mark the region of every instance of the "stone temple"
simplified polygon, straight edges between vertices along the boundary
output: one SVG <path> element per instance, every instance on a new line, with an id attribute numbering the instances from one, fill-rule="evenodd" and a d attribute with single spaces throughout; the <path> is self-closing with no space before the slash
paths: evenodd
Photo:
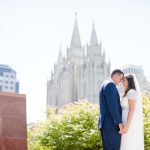
<path id="1" fill-rule="evenodd" d="M 82 100 L 86 99 L 94 103 L 98 103 L 99 95 L 99 89 L 103 81 L 109 76 L 110 76 L 110 66 L 111 68 L 110 61 L 106 62 L 105 54 L 105 50 L 103 50 L 101 42 L 98 42 L 97 36 L 96 34 L 94 24 L 93 27 L 91 37 L 89 44 L 87 44 L 86 48 L 83 47 L 81 43 L 79 31 L 78 28 L 77 19 L 76 17 L 73 32 L 70 45 L 67 49 L 67 53 L 66 57 L 62 56 L 62 54 L 61 49 L 60 49 L 58 57 L 57 62 L 58 63 L 54 64 L 54 69 L 51 73 L 51 78 L 47 82 L 47 105 L 58 107 L 80 100 Z"/>

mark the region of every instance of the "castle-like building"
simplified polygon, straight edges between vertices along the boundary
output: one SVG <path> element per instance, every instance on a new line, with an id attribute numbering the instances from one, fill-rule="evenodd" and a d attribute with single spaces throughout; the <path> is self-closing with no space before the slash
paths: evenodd
<path id="1" fill-rule="evenodd" d="M 51 73 L 51 79 L 47 81 L 47 105 L 51 105 L 53 106 L 60 107 L 66 104 L 76 101 L 84 99 L 86 99 L 94 103 L 98 103 L 99 95 L 99 90 L 100 86 L 105 79 L 110 75 L 110 60 L 107 64 L 105 56 L 105 52 L 106 51 L 102 50 L 102 45 L 98 42 L 96 34 L 94 24 L 93 26 L 90 43 L 86 45 L 86 49 L 82 46 L 80 38 L 80 36 L 77 23 L 77 19 L 75 19 L 74 29 L 73 32 L 71 41 L 70 46 L 67 50 L 67 54 L 66 58 L 62 56 L 62 54 L 61 49 L 60 49 L 57 61 L 57 64 L 54 65 L 54 69 Z"/>

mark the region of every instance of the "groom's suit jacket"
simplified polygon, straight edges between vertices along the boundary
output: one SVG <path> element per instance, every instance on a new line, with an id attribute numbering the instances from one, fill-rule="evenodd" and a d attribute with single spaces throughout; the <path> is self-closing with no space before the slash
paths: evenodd
<path id="1" fill-rule="evenodd" d="M 98 125 L 98 128 L 111 128 L 115 127 L 116 128 L 121 122 L 122 124 L 122 109 L 120 103 L 120 97 L 117 89 L 116 86 L 111 79 L 107 79 L 102 85 L 99 94 L 100 113 Z"/>

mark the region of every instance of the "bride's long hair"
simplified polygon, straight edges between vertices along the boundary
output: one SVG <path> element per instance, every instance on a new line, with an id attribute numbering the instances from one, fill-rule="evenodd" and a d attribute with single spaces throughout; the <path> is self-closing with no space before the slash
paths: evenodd
<path id="1" fill-rule="evenodd" d="M 123 97 L 126 96 L 129 90 L 132 89 L 136 90 L 135 83 L 134 84 L 134 79 L 133 75 L 129 74 L 131 75 L 126 75 L 125 78 L 127 79 L 128 83 L 128 87 L 125 91 L 123 95 Z"/>

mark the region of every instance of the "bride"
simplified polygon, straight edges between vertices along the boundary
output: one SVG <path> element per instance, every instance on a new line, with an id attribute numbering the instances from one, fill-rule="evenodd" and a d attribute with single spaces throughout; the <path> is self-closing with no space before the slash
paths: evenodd
<path id="1" fill-rule="evenodd" d="M 126 75 L 123 81 L 124 91 L 121 102 L 122 110 L 122 118 L 124 126 L 122 133 L 123 132 L 121 139 L 121 146 L 120 150 L 144 150 L 144 138 L 143 119 L 142 104 L 140 90 L 138 82 L 135 76 L 130 74 L 131 75 Z"/>

